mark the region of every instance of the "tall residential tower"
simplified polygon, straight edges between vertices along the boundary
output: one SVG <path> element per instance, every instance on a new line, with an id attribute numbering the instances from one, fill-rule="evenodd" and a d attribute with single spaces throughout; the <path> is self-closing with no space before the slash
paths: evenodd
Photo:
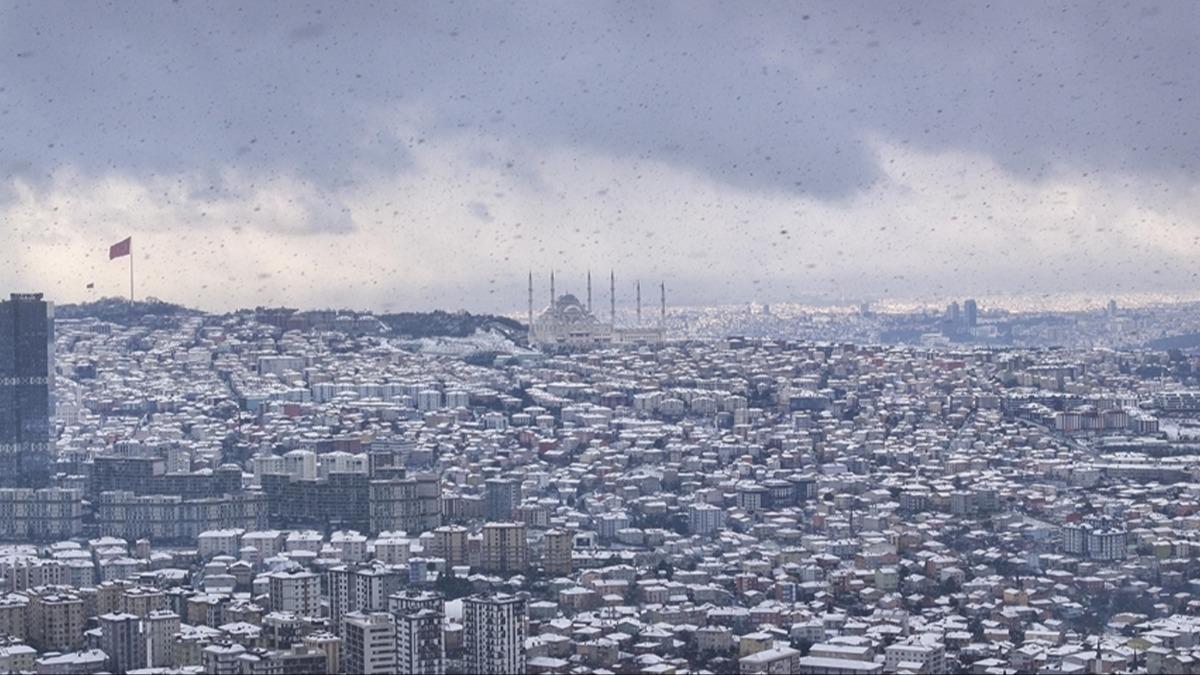
<path id="1" fill-rule="evenodd" d="M 54 340 L 52 303 L 44 301 L 41 294 L 12 294 L 9 301 L 0 301 L 0 486 L 28 487 L 39 488 L 49 485 L 51 473 L 51 434 Z"/>
<path id="2" fill-rule="evenodd" d="M 526 601 L 522 598 L 509 595 L 475 595 L 463 599 L 464 630 L 463 634 L 464 664 L 467 672 L 489 675 L 503 673 L 522 673 L 526 671 L 525 639 L 527 634 Z"/>

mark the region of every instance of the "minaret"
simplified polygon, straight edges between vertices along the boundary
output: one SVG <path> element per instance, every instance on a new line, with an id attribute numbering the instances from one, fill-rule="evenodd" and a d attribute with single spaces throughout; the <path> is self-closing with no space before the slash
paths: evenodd
<path id="1" fill-rule="evenodd" d="M 666 315 L 665 286 L 665 282 L 660 282 L 661 299 L 660 318 L 660 327 L 665 329 Z"/>
<path id="2" fill-rule="evenodd" d="M 637 280 L 636 285 L 636 308 L 637 306 L 636 314 L 637 324 L 640 328 L 642 322 L 641 313 L 641 299 L 640 280 Z"/>
<path id="3" fill-rule="evenodd" d="M 617 328 L 617 277 L 613 275 L 611 268 L 608 272 L 608 319 L 612 324 L 612 328 Z"/>
<path id="4" fill-rule="evenodd" d="M 615 330 L 615 277 L 614 273 L 610 268 L 610 322 Z"/>
<path id="5" fill-rule="evenodd" d="M 530 271 L 528 277 L 528 324 L 530 332 L 532 332 L 533 326 L 533 282 L 532 271 Z"/>
<path id="6" fill-rule="evenodd" d="M 553 308 L 555 303 L 555 288 L 554 273 L 551 269 L 550 276 L 550 307 Z"/>
<path id="7" fill-rule="evenodd" d="M 587 307 L 589 314 L 592 313 L 592 286 L 591 279 L 590 270 L 588 270 L 587 275 Z"/>

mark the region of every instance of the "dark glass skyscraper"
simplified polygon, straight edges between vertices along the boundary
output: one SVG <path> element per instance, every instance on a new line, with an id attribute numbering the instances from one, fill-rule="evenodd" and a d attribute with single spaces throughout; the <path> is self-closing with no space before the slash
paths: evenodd
<path id="1" fill-rule="evenodd" d="M 978 309 L 976 300 L 972 299 L 966 299 L 963 305 L 965 323 L 969 327 L 976 327 L 978 320 Z"/>
<path id="2" fill-rule="evenodd" d="M 9 301 L 0 301 L 0 486 L 43 487 L 49 483 L 51 466 L 51 432 L 53 372 L 53 304 L 43 300 L 42 294 L 12 294 Z"/>

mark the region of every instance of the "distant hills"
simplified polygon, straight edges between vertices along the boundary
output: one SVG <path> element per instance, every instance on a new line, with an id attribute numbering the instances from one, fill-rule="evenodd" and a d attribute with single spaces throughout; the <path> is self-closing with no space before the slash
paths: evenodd
<path id="1" fill-rule="evenodd" d="M 409 338 L 448 337 L 469 337 L 477 331 L 495 331 L 517 342 L 524 340 L 526 328 L 522 323 L 503 316 L 438 310 L 430 312 L 405 312 L 373 315 L 397 336 Z M 66 319 L 93 318 L 121 325 L 141 324 L 146 316 L 155 319 L 180 318 L 191 316 L 204 316 L 205 312 L 151 298 L 130 303 L 126 298 L 107 297 L 92 302 L 56 305 L 55 314 L 57 318 Z M 336 311 L 335 314 L 357 314 L 351 311 Z"/>
<path id="2" fill-rule="evenodd" d="M 515 341 L 525 338 L 526 327 L 518 321 L 505 317 L 487 314 L 472 314 L 465 312 L 450 313 L 440 310 L 431 312 L 407 312 L 378 315 L 377 318 L 391 329 L 397 335 L 414 338 L 433 337 L 467 337 L 478 331 L 494 330 Z"/>
<path id="3" fill-rule="evenodd" d="M 121 325 L 130 325 L 141 322 L 143 317 L 165 318 L 172 317 L 199 316 L 202 312 L 179 305 L 162 301 L 152 297 L 130 303 L 128 299 L 116 297 L 106 297 L 95 301 L 83 303 L 55 305 L 55 317 L 59 319 L 72 319 L 93 318 Z"/>
<path id="4" fill-rule="evenodd" d="M 1153 340 L 1146 343 L 1146 347 L 1153 350 L 1165 351 L 1175 349 L 1186 350 L 1191 350 L 1200 347 L 1200 333 L 1189 333 L 1179 335 L 1169 336 Z"/>

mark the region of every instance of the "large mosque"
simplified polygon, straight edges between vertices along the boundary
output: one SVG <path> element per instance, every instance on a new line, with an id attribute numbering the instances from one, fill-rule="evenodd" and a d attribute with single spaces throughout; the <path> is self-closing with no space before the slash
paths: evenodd
<path id="1" fill-rule="evenodd" d="M 529 345 L 549 350 L 573 350 L 612 346 L 656 344 L 663 342 L 666 313 L 665 296 L 665 285 L 660 284 L 661 302 L 659 322 L 653 326 L 641 326 L 641 294 L 640 281 L 637 286 L 637 325 L 632 327 L 615 327 L 615 276 L 610 272 L 610 321 L 606 323 L 599 320 L 592 311 L 592 293 L 590 271 L 587 277 L 587 300 L 586 305 L 574 295 L 569 293 L 559 296 L 555 294 L 554 275 L 551 271 L 550 278 L 550 305 L 535 318 L 533 307 L 533 278 L 531 272 L 529 278 Z"/>

